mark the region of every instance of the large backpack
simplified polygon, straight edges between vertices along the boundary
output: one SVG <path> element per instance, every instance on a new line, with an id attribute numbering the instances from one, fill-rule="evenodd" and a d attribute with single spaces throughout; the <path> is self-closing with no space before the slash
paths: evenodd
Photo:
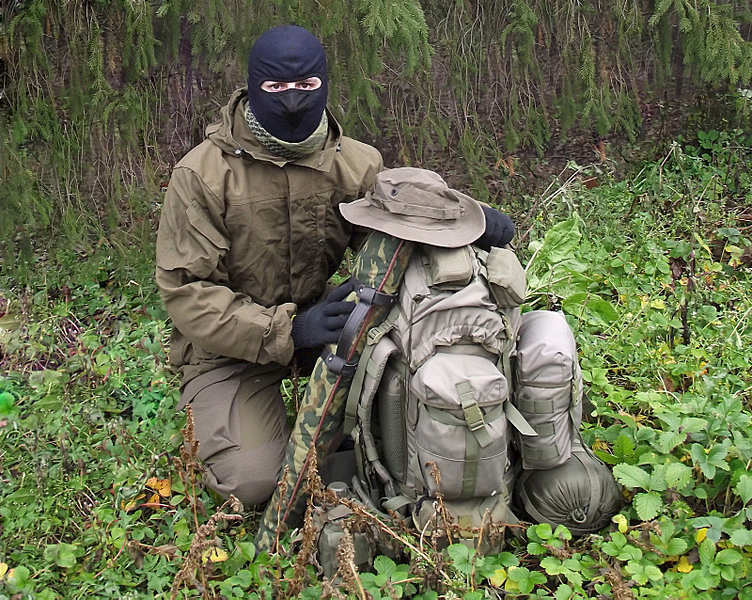
<path id="1" fill-rule="evenodd" d="M 495 248 L 489 253 L 470 246 L 453 249 L 419 246 L 407 267 L 396 305 L 384 323 L 368 332 L 368 341 L 353 380 L 346 408 L 345 430 L 356 442 L 357 485 L 364 500 L 377 509 L 400 511 L 413 518 L 416 526 L 423 530 L 437 514 L 434 500 L 440 495 L 456 522 L 470 530 L 489 517 L 498 523 L 517 523 L 509 507 L 514 474 L 510 453 L 510 426 L 526 436 L 538 436 L 511 402 L 513 377 L 512 366 L 521 319 L 519 307 L 525 296 L 525 272 L 512 250 Z"/>

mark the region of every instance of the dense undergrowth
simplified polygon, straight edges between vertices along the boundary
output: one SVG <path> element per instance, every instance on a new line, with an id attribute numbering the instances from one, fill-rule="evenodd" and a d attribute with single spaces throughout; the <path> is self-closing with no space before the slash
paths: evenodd
<path id="1" fill-rule="evenodd" d="M 200 468 L 181 442 L 192 433 L 184 415 L 175 415 L 178 381 L 166 365 L 167 320 L 152 281 L 149 249 L 124 255 L 104 242 L 93 255 L 69 253 L 31 263 L 25 284 L 5 273 L 0 280 L 0 599 L 151 598 L 417 597 L 476 598 L 510 596 L 570 598 L 752 598 L 752 375 L 752 234 L 750 149 L 740 132 L 708 132 L 689 145 L 679 140 L 662 158 L 622 181 L 611 178 L 608 162 L 586 168 L 570 164 L 541 196 L 527 199 L 530 216 L 518 215 L 518 249 L 528 267 L 530 307 L 563 308 L 576 332 L 589 397 L 595 407 L 584 426 L 584 436 L 623 484 L 626 506 L 602 534 L 574 540 L 565 529 L 531 525 L 524 543 L 509 536 L 502 554 L 483 557 L 459 544 L 439 553 L 394 523 L 369 521 L 403 550 L 402 558 L 377 557 L 371 573 L 354 574 L 347 547 L 340 554 L 341 582 L 320 581 L 307 549 L 284 540 L 279 556 L 256 555 L 252 542 L 257 512 L 242 512 L 201 488 Z"/>

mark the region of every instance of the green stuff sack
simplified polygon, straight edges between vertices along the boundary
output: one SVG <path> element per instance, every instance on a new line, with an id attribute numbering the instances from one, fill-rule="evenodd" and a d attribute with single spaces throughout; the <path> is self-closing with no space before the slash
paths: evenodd
<path id="1" fill-rule="evenodd" d="M 599 532 L 623 506 L 620 489 L 609 468 L 596 457 L 584 444 L 579 434 L 574 441 L 570 459 L 561 466 L 545 470 L 522 471 L 516 482 L 514 495 L 517 506 L 535 523 L 549 523 L 552 527 L 563 524 L 576 536 Z"/>
<path id="2" fill-rule="evenodd" d="M 269 502 L 256 537 L 256 545 L 261 550 L 269 550 L 273 548 L 277 530 L 295 527 L 301 523 L 307 497 L 302 490 L 309 448 L 313 443 L 319 456 L 326 456 L 331 450 L 329 446 L 343 422 L 345 402 L 351 382 L 349 378 L 332 370 L 327 364 L 343 358 L 347 365 L 356 365 L 366 342 L 365 332 L 382 322 L 389 311 L 389 307 L 369 301 L 368 290 L 384 295 L 392 295 L 398 291 L 413 249 L 413 244 L 374 230 L 366 239 L 356 259 L 352 274 L 361 284 L 357 300 L 358 304 L 368 304 L 367 310 L 350 337 L 351 342 L 345 348 L 332 346 L 329 353 L 317 361 L 306 388 L 287 449 L 283 465 L 285 476 Z M 357 306 L 354 314 L 362 309 Z"/>
<path id="3" fill-rule="evenodd" d="M 549 311 L 531 311 L 523 315 L 517 340 L 516 377 L 512 402 L 537 435 L 526 435 L 519 431 L 515 432 L 514 437 L 524 470 L 555 468 L 567 462 L 571 456 L 572 446 L 581 425 L 583 386 L 574 336 L 562 313 Z"/>

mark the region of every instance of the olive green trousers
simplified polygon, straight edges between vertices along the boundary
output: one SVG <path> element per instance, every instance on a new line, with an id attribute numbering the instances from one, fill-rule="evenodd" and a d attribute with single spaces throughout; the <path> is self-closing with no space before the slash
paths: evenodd
<path id="1" fill-rule="evenodd" d="M 218 368 L 203 374 L 190 381 L 183 390 L 178 408 L 182 410 L 188 403 L 192 407 L 194 423 L 194 436 L 199 442 L 198 456 L 206 468 L 205 483 L 226 499 L 231 494 L 238 498 L 246 507 L 266 502 L 275 490 L 290 433 L 286 418 L 286 411 L 280 389 L 282 380 L 289 376 L 289 368 L 278 365 L 264 365 L 240 363 Z"/>

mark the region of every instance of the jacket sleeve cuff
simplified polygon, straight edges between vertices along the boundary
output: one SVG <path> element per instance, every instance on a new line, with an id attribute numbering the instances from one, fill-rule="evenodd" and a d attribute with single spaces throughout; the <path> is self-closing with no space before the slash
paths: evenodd
<path id="1" fill-rule="evenodd" d="M 261 340 L 260 346 L 256 351 L 258 357 L 254 362 L 262 363 L 273 362 L 284 365 L 289 364 L 293 357 L 294 349 L 292 338 L 292 319 L 297 307 L 292 303 L 286 303 L 276 307 Z"/>

